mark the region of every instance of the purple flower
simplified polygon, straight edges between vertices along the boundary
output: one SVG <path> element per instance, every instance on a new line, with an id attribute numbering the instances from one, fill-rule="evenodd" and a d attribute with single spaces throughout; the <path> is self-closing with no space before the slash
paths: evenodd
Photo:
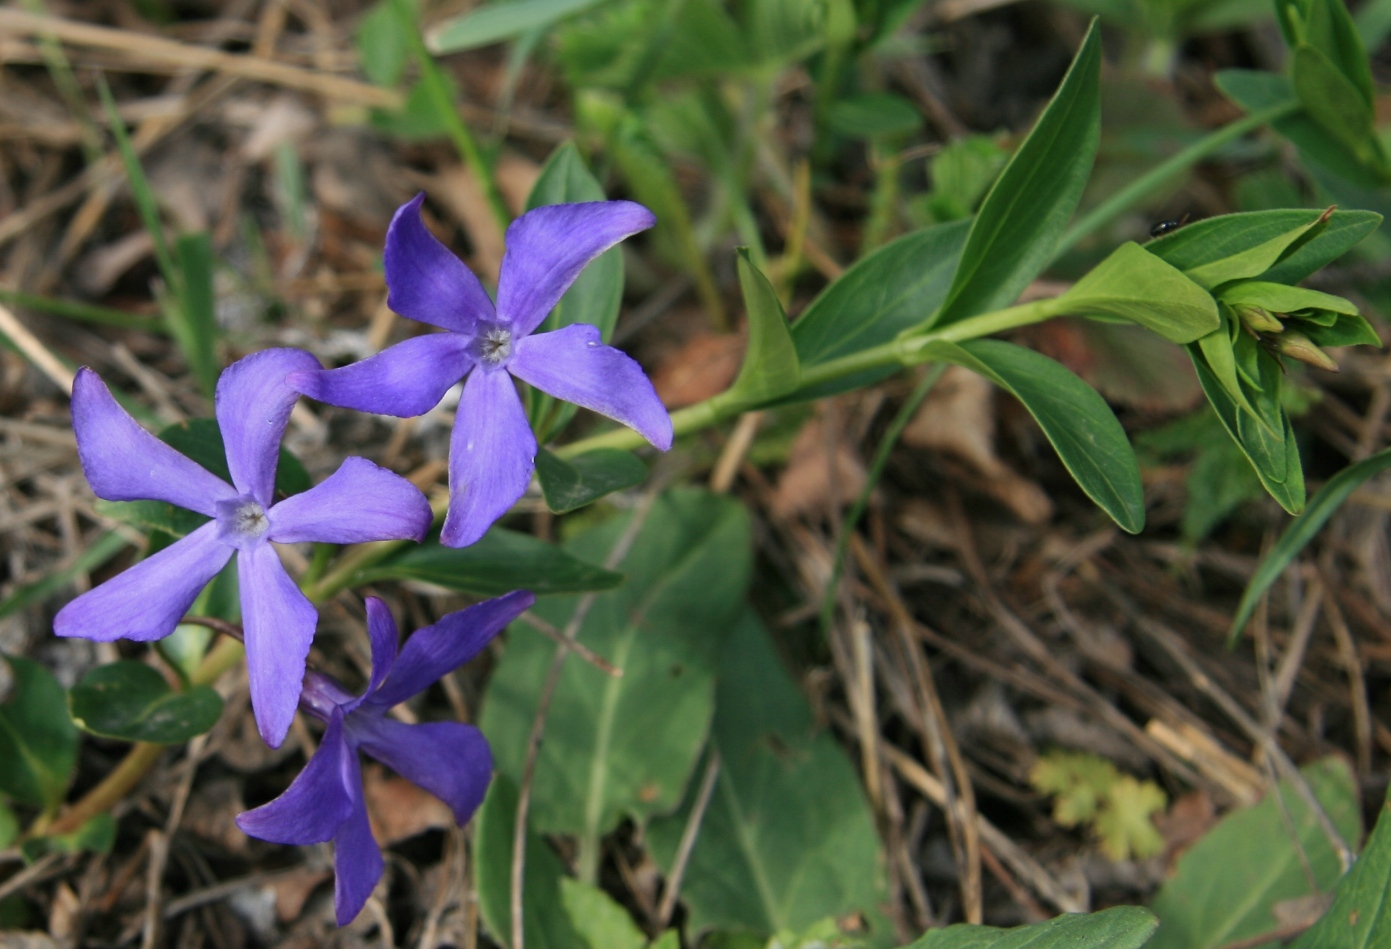
<path id="1" fill-rule="evenodd" d="M 116 639 L 157 640 L 172 632 L 202 589 L 236 553 L 251 698 L 261 736 L 273 747 L 282 743 L 293 717 L 318 613 L 285 570 L 269 541 L 289 544 L 312 541 L 341 544 L 390 539 L 423 539 L 433 517 L 426 499 L 409 481 L 362 458 L 349 457 L 333 475 L 312 489 L 274 504 L 274 483 L 280 440 L 298 394 L 285 383 L 287 373 L 319 367 L 315 357 L 299 349 L 270 349 L 250 355 L 225 369 L 217 384 L 215 406 L 232 481 L 230 485 L 144 430 L 115 400 L 95 372 L 81 367 L 74 381 L 72 412 L 81 464 L 96 496 L 115 501 L 158 499 L 214 518 L 178 541 L 67 604 L 54 619 L 55 634 L 107 641 Z"/>
<path id="2" fill-rule="evenodd" d="M 585 407 L 626 424 L 663 451 L 670 447 L 673 435 L 670 418 L 640 366 L 622 352 L 602 343 L 597 327 L 576 323 L 552 332 L 531 335 L 590 261 L 624 238 L 652 226 L 656 219 L 646 208 L 628 201 L 612 201 L 546 206 L 527 212 L 508 228 L 495 307 L 475 275 L 426 229 L 419 216 L 423 193 L 396 211 L 387 234 L 384 257 L 390 307 L 401 315 L 443 328 L 448 332 L 415 337 L 348 367 L 294 374 L 289 383 L 308 396 L 338 406 L 402 417 L 420 415 L 432 408 L 453 384 L 465 379 L 449 451 L 450 503 L 440 540 L 454 547 L 471 545 L 523 495 L 531 477 L 537 445 L 510 374 L 548 394 Z"/>
<path id="3" fill-rule="evenodd" d="M 383 873 L 383 859 L 370 829 L 363 793 L 358 753 L 359 748 L 447 803 L 461 827 L 481 803 L 492 775 L 492 757 L 486 740 L 475 727 L 454 722 L 433 722 L 409 725 L 385 716 L 388 709 L 417 694 L 476 655 L 501 630 L 535 601 L 531 592 L 517 591 L 448 615 L 411 636 L 397 656 L 398 630 L 386 605 L 374 596 L 366 599 L 372 658 L 371 678 L 364 694 L 355 698 L 336 681 L 311 669 L 305 675 L 301 706 L 328 725 L 319 748 L 285 792 L 267 804 L 237 816 L 237 824 L 246 834 L 280 844 L 303 845 L 333 840 L 335 847 L 335 904 L 338 924 L 343 926 L 355 918 Z"/>

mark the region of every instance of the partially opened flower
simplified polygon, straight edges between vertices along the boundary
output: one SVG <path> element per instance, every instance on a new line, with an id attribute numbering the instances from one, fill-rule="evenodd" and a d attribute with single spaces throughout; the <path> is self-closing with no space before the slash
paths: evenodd
<path id="1" fill-rule="evenodd" d="M 289 381 L 307 395 L 334 405 L 401 417 L 420 415 L 432 408 L 453 384 L 465 379 L 449 450 L 450 503 L 440 540 L 447 546 L 465 546 L 475 541 L 525 493 L 538 448 L 511 375 L 557 398 L 580 405 L 628 425 L 661 450 L 669 449 L 673 435 L 670 418 L 640 366 L 623 352 L 602 343 L 597 327 L 576 323 L 551 332 L 532 335 L 588 263 L 622 239 L 652 226 L 656 220 L 646 208 L 626 200 L 545 206 L 526 213 L 508 228 L 495 307 L 475 275 L 427 230 L 419 217 L 423 193 L 396 211 L 388 232 L 383 256 L 391 308 L 402 315 L 443 328 L 448 332 L 415 337 L 342 369 L 299 372 Z"/>
<path id="2" fill-rule="evenodd" d="M 107 641 L 116 639 L 155 640 L 171 633 L 204 587 L 236 553 L 251 698 L 261 736 L 273 747 L 283 742 L 297 704 L 318 613 L 285 570 L 270 541 L 289 544 L 310 541 L 342 544 L 391 539 L 423 539 L 433 517 L 422 493 L 403 478 L 362 458 L 349 457 L 333 475 L 310 490 L 273 503 L 280 440 L 298 394 L 285 383 L 287 373 L 319 366 L 313 355 L 296 349 L 270 349 L 250 355 L 226 368 L 217 384 L 215 407 L 232 481 L 230 485 L 143 429 L 115 400 L 96 373 L 81 367 L 74 381 L 72 412 L 80 460 L 95 495 L 111 501 L 160 500 L 213 518 L 183 538 L 67 604 L 54 619 L 55 634 Z"/>
<path id="3" fill-rule="evenodd" d="M 442 800 L 462 827 L 482 802 L 492 773 L 492 757 L 486 740 L 475 727 L 454 722 L 403 723 L 386 716 L 387 710 L 417 694 L 473 657 L 501 630 L 535 601 L 531 592 L 517 591 L 449 615 L 412 635 L 397 656 L 398 630 L 384 602 L 371 596 L 366 601 L 372 656 L 371 677 L 364 695 L 355 698 L 334 679 L 310 669 L 305 676 L 301 707 L 328 725 L 317 751 L 285 792 L 267 804 L 237 816 L 237 824 L 246 834 L 280 844 L 305 845 L 333 840 L 335 847 L 335 903 L 338 925 L 345 925 L 357 915 L 383 873 L 383 858 L 371 832 L 362 789 L 359 748 Z"/>

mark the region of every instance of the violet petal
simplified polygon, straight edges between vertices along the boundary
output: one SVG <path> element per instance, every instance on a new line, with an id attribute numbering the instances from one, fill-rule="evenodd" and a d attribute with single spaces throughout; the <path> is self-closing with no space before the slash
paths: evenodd
<path id="1" fill-rule="evenodd" d="M 375 656 L 373 673 L 374 683 L 366 698 L 367 703 L 382 708 L 389 708 L 419 693 L 472 658 L 512 621 L 534 603 L 536 597 L 528 591 L 516 591 L 444 616 L 433 625 L 417 631 L 408 638 L 389 675 L 379 687 L 376 681 Z"/>
<path id="2" fill-rule="evenodd" d="M 216 502 L 237 496 L 234 488 L 142 428 L 116 401 L 98 375 L 87 367 L 79 368 L 74 379 L 71 409 L 80 462 L 96 496 L 113 501 L 155 499 L 214 517 Z"/>
<path id="3" fill-rule="evenodd" d="M 454 722 L 432 722 L 409 725 L 389 718 L 378 718 L 356 730 L 362 749 L 391 768 L 403 777 L 433 794 L 449 806 L 458 824 L 465 825 L 481 803 L 492 775 L 492 757 L 487 741 L 477 728 Z"/>
<path id="4" fill-rule="evenodd" d="M 288 497 L 268 511 L 270 527 L 267 537 L 279 543 L 296 543 L 308 541 L 343 544 L 399 539 L 423 540 L 433 516 L 428 502 L 420 491 L 403 477 L 360 457 L 348 457 L 332 475 L 307 491 Z"/>
<path id="5" fill-rule="evenodd" d="M 375 693 L 392 672 L 398 656 L 399 630 L 386 603 L 377 597 L 369 596 L 365 598 L 368 631 L 371 647 L 371 674 L 369 683 L 363 695 L 352 703 L 351 707 L 355 708 Z"/>
<path id="6" fill-rule="evenodd" d="M 273 501 L 275 475 L 280 442 L 292 408 L 299 395 L 285 380 L 290 373 L 321 369 L 318 359 L 303 350 L 281 348 L 263 350 L 242 358 L 225 369 L 219 379 L 215 395 L 215 413 L 225 445 L 227 461 L 234 485 L 240 494 L 249 494 L 267 509 Z"/>
<path id="7" fill-rule="evenodd" d="M 172 632 L 204 587 L 230 559 L 234 551 L 219 540 L 217 522 L 209 522 L 176 542 L 71 601 L 60 610 L 54 621 L 55 635 L 106 641 L 122 638 L 145 641 L 162 638 Z"/>
<path id="8" fill-rule="evenodd" d="M 273 547 L 268 542 L 239 553 L 238 569 L 251 703 L 262 738 L 272 747 L 279 747 L 286 736 L 297 707 L 308 654 L 317 622 L 317 612 L 287 573 Z"/>
<path id="9" fill-rule="evenodd" d="M 555 331 L 529 336 L 517 341 L 509 370 L 520 379 L 559 399 L 577 404 L 627 425 L 661 450 L 670 449 L 674 429 L 668 413 L 640 365 L 620 350 L 602 343 L 599 330 L 590 324 L 573 324 Z"/>
<path id="10" fill-rule="evenodd" d="M 372 834 L 361 786 L 361 770 L 355 751 L 347 759 L 348 781 L 354 790 L 352 811 L 341 824 L 334 838 L 335 886 L 335 908 L 338 925 L 346 926 L 358 915 L 380 879 L 384 868 L 384 862 L 379 848 Z"/>
<path id="11" fill-rule="evenodd" d="M 291 374 L 287 382 L 304 395 L 332 405 L 396 417 L 408 417 L 422 415 L 438 404 L 446 391 L 466 375 L 474 361 L 469 349 L 472 338 L 462 333 L 428 333 L 408 339 L 372 356 L 341 368 L 329 370 L 321 369 Z"/>
<path id="12" fill-rule="evenodd" d="M 387 231 L 383 261 L 389 292 L 387 306 L 402 316 L 470 335 L 478 319 L 493 319 L 494 306 L 475 274 L 426 228 L 419 214 L 425 195 L 421 193 L 397 210 Z"/>
<path id="13" fill-rule="evenodd" d="M 497 310 L 500 321 L 511 325 L 516 336 L 526 336 L 542 322 L 588 263 L 624 238 L 655 225 L 655 216 L 643 206 L 630 201 L 606 201 L 543 206 L 526 213 L 511 224 L 505 236 L 506 248 L 500 271 Z"/>
<path id="14" fill-rule="evenodd" d="M 351 815 L 357 790 L 346 783 L 349 776 L 346 764 L 348 757 L 356 758 L 357 752 L 345 740 L 342 712 L 334 712 L 318 748 L 301 772 L 281 795 L 264 805 L 238 815 L 236 821 L 238 827 L 250 836 L 276 843 L 291 845 L 306 845 L 324 842 L 333 838 L 341 825 Z"/>
<path id="15" fill-rule="evenodd" d="M 472 544 L 525 493 L 532 473 L 537 446 L 513 381 L 506 371 L 474 370 L 466 379 L 451 437 L 449 456 L 449 507 L 441 534 L 441 543 L 452 548 Z"/>

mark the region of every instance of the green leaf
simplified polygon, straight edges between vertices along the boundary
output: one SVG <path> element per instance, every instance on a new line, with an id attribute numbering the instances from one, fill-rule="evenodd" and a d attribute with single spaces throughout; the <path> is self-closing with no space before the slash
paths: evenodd
<path id="1" fill-rule="evenodd" d="M 947 298 L 928 325 L 941 326 L 1011 304 L 1027 284 L 1049 263 L 1056 243 L 1077 205 L 1089 175 L 1099 139 L 1099 93 L 1100 37 L 1095 20 L 1057 93 L 997 180 L 973 222 Z"/>
<path id="2" fill-rule="evenodd" d="M 959 924 L 931 931 L 904 949 L 1140 949 L 1155 931 L 1157 921 L 1149 910 L 1135 906 L 1121 906 L 1090 914 L 1066 914 L 1041 923 L 1009 929 Z"/>
<path id="3" fill-rule="evenodd" d="M 51 812 L 61 803 L 76 766 L 79 732 L 68 716 L 65 693 L 54 675 L 36 661 L 6 655 L 13 677 L 13 685 L 7 701 L 0 708 L 0 761 L 6 762 L 0 769 L 0 792 L 20 803 Z"/>
<path id="4" fill-rule="evenodd" d="M 50 572 L 40 579 L 17 588 L 9 597 L 0 602 L 0 619 L 32 604 L 40 603 L 54 593 L 68 585 L 78 574 L 92 571 L 102 566 L 127 547 L 130 543 L 117 532 L 113 531 L 102 535 L 88 547 L 67 567 Z"/>
<path id="5" fill-rule="evenodd" d="M 827 116 L 828 127 L 836 133 L 851 138 L 875 139 L 910 134 L 921 128 L 922 118 L 915 106 L 901 96 L 885 93 L 871 93 L 840 100 L 833 104 Z"/>
<path id="6" fill-rule="evenodd" d="M 1325 326 L 1304 324 L 1301 328 L 1313 343 L 1321 347 L 1332 347 L 1358 345 L 1383 346 L 1380 336 L 1364 317 L 1356 314 L 1339 314 L 1333 325 Z"/>
<path id="7" fill-rule="evenodd" d="M 20 828 L 19 821 L 12 808 L 0 798 L 0 849 L 6 849 L 12 844 L 18 835 Z"/>
<path id="8" fill-rule="evenodd" d="M 498 596 L 516 589 L 528 589 L 539 595 L 612 589 L 623 582 L 623 576 L 579 559 L 558 547 L 527 534 L 493 527 L 477 543 L 465 548 L 445 548 L 434 539 L 420 546 L 406 549 L 403 553 L 357 575 L 352 582 L 354 586 L 386 580 L 416 580 L 457 592 L 483 596 Z"/>
<path id="9" fill-rule="evenodd" d="M 1141 781 L 1129 775 L 1120 775 L 1108 791 L 1107 805 L 1096 817 L 1094 824 L 1102 843 L 1102 850 L 1111 860 L 1120 861 L 1133 857 L 1141 859 L 1156 856 L 1164 851 L 1165 842 L 1152 820 L 1154 813 L 1162 814 L 1167 804 L 1166 794 L 1151 781 Z"/>
<path id="10" fill-rule="evenodd" d="M 986 377 L 1015 396 L 1031 413 L 1082 490 L 1125 530 L 1137 534 L 1143 527 L 1145 516 L 1143 489 L 1134 453 L 1122 427 L 1100 395 L 1064 366 L 1036 352 L 998 340 L 981 339 L 961 344 L 935 342 L 920 350 L 924 356 L 959 364 Z"/>
<path id="11" fill-rule="evenodd" d="M 1128 241 L 1076 283 L 1056 301 L 1060 311 L 1078 315 L 1112 317 L 1136 323 L 1175 343 L 1188 343 L 1218 328 L 1221 324 L 1216 303 L 1210 294 L 1178 270 L 1134 243 Z"/>
<path id="12" fill-rule="evenodd" d="M 748 516 L 740 504 L 726 497 L 693 490 L 666 493 L 653 504 L 621 566 L 629 578 L 623 586 L 593 598 L 578 633 L 580 641 L 624 672 L 617 678 L 573 657 L 565 664 L 551 704 L 545 738 L 536 763 L 532 788 L 533 824 L 539 831 L 578 834 L 580 879 L 593 883 L 600 839 L 627 817 L 640 823 L 676 807 L 704 743 L 713 709 L 716 659 L 721 642 L 741 604 L 752 568 Z M 556 646 L 550 639 L 528 635 L 513 637 L 489 684 L 480 725 L 492 744 L 498 771 L 519 779 L 531 724 Z M 605 521 L 565 544 L 569 553 L 592 561 L 606 558 L 622 535 L 631 515 Z M 534 612 L 560 629 L 570 622 L 581 601 L 568 596 L 538 603 Z"/>
<path id="13" fill-rule="evenodd" d="M 65 834 L 33 838 L 24 842 L 21 847 L 21 852 L 25 860 L 31 863 L 48 853 L 71 854 L 86 852 L 105 854 L 111 852 L 116 837 L 116 821 L 108 811 L 93 816 L 73 831 Z"/>
<path id="14" fill-rule="evenodd" d="M 1385 449 L 1341 471 L 1327 482 L 1310 501 L 1304 513 L 1290 524 L 1255 571 L 1243 595 L 1230 628 L 1229 639 L 1234 641 L 1240 634 L 1260 599 L 1341 506 L 1351 493 L 1371 478 L 1391 467 L 1391 449 Z"/>
<path id="15" fill-rule="evenodd" d="M 536 470 L 548 508 L 555 513 L 566 513 L 582 507 L 603 496 L 640 484 L 647 476 L 647 467 L 638 457 L 627 451 L 602 448 L 565 460 L 545 449 L 539 449 L 536 459 Z"/>
<path id="16" fill-rule="evenodd" d="M 1350 150 L 1362 164 L 1385 173 L 1387 166 L 1387 159 L 1376 133 L 1371 103 L 1361 97 L 1360 92 L 1323 52 L 1305 44 L 1294 50 L 1292 60 L 1292 82 L 1295 93 L 1309 116 Z"/>
<path id="17" fill-rule="evenodd" d="M 782 307 L 772 286 L 751 262 L 746 249 L 739 248 L 737 266 L 740 285 L 747 314 L 748 330 L 747 348 L 738 377 L 723 397 L 734 403 L 755 405 L 769 402 L 796 391 L 800 380 L 800 368 L 797 351 Z"/>
<path id="18" fill-rule="evenodd" d="M 506 775 L 496 774 L 476 818 L 474 863 L 481 914 L 494 940 L 505 949 L 511 945 L 510 883 L 518 796 L 516 784 Z M 565 871 L 556 853 L 528 827 L 525 837 L 523 924 L 525 945 L 534 949 L 585 949 L 572 928 L 563 906 L 560 886 Z"/>
<path id="19" fill-rule="evenodd" d="M 408 26 L 402 23 L 390 0 L 380 0 L 360 19 L 354 35 L 360 61 L 364 71 L 373 83 L 384 86 L 394 86 L 403 74 L 408 57 L 410 45 L 406 30 Z"/>
<path id="20" fill-rule="evenodd" d="M 445 20 L 429 30 L 425 37 L 427 46 L 435 55 L 467 50 L 518 37 L 525 33 L 546 28 L 560 20 L 572 16 L 596 6 L 605 0 L 511 0 L 511 2 L 497 2 Z"/>
<path id="21" fill-rule="evenodd" d="M 1336 886 L 1334 903 L 1320 920 L 1292 945 L 1290 949 L 1370 949 L 1391 944 L 1391 854 L 1391 809 L 1384 803 L 1372 834 L 1357 862 Z"/>
<path id="22" fill-rule="evenodd" d="M 1305 493 L 1301 461 L 1291 423 L 1283 410 L 1279 414 L 1279 432 L 1272 432 L 1256 419 L 1255 410 L 1245 410 L 1232 400 L 1201 354 L 1190 346 L 1189 351 L 1201 385 L 1222 424 L 1250 461 L 1267 492 L 1289 513 L 1298 514 L 1304 507 Z"/>
<path id="23" fill-rule="evenodd" d="M 223 703 L 217 692 L 208 686 L 198 686 L 184 692 L 176 692 L 158 671 L 142 662 L 123 660 L 93 668 L 70 690 L 69 709 L 76 725 L 93 734 L 127 741 L 171 744 L 184 742 L 211 729 L 220 716 Z"/>
<path id="24" fill-rule="evenodd" d="M 969 229 L 969 222 L 961 221 L 922 229 L 899 238 L 858 261 L 826 288 L 792 326 L 792 335 L 802 366 L 808 367 L 887 342 L 921 322 L 945 299 Z M 886 369 L 857 374 L 797 394 L 801 397 L 818 398 L 874 383 L 897 370 Z"/>
<path id="25" fill-rule="evenodd" d="M 602 889 L 565 877 L 560 880 L 561 899 L 572 926 L 587 949 L 647 949 L 647 939 L 626 910 Z"/>
<path id="26" fill-rule="evenodd" d="M 170 321 L 170 330 L 182 350 L 192 372 L 205 394 L 213 395 L 220 372 L 216 349 L 218 331 L 216 318 L 213 273 L 214 264 L 211 236 L 208 232 L 180 235 L 175 242 L 174 254 L 181 276 L 178 301 L 179 317 Z"/>
<path id="27" fill-rule="evenodd" d="M 1324 222 L 1321 215 L 1310 223 L 1293 228 L 1245 250 L 1183 271 L 1189 278 L 1205 288 L 1211 289 L 1233 280 L 1248 279 L 1262 275 L 1293 250 L 1298 243 Z"/>
<path id="28" fill-rule="evenodd" d="M 1340 860 L 1305 800 L 1286 780 L 1258 804 L 1232 811 L 1180 856 L 1174 872 L 1155 897 L 1151 906 L 1163 923 L 1146 949 L 1211 949 L 1274 930 L 1279 925 L 1271 910 L 1276 903 L 1329 891 L 1341 874 Z M 1355 782 L 1346 764 L 1335 758 L 1327 758 L 1301 770 L 1313 792 L 1344 840 L 1356 840 L 1360 834 L 1360 815 Z"/>
<path id="29" fill-rule="evenodd" d="M 720 653 L 716 714 L 711 734 L 721 762 L 718 778 L 687 867 L 681 894 L 689 910 L 688 927 L 696 931 L 710 927 L 751 930 L 766 936 L 781 930 L 800 930 L 830 915 L 872 911 L 884 898 L 882 855 L 874 823 L 856 771 L 835 739 L 817 728 L 810 707 L 784 669 L 768 633 L 751 609 L 745 609 L 733 623 L 730 639 Z M 651 823 L 649 834 L 652 854 L 661 867 L 669 871 L 689 815 L 689 799 L 680 813 Z"/>

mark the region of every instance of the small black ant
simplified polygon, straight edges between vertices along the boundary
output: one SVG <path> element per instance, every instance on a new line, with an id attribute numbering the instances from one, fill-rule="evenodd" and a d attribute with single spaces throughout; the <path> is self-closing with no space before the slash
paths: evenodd
<path id="1" fill-rule="evenodd" d="M 1149 232 L 1151 238 L 1157 238 L 1173 232 L 1184 226 L 1189 220 L 1189 214 L 1184 214 L 1181 219 L 1161 221 L 1153 225 Z"/>

